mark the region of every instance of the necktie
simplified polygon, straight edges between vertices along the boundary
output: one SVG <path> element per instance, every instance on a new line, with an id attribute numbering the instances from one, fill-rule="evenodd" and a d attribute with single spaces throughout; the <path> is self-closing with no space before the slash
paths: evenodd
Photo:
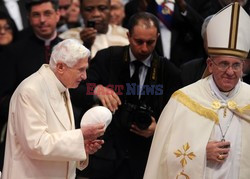
<path id="1" fill-rule="evenodd" d="M 131 84 L 136 84 L 136 87 L 139 85 L 140 85 L 140 81 L 139 72 L 140 68 L 143 64 L 143 63 L 137 60 L 136 60 L 132 62 L 135 68 L 135 70 L 131 78 Z M 139 91 L 138 91 L 136 90 L 135 94 L 133 95 L 134 97 L 134 101 L 135 99 L 138 100 L 139 98 Z M 139 90 L 139 88 L 136 88 L 137 89 Z"/>
<path id="2" fill-rule="evenodd" d="M 64 101 L 67 112 L 70 120 L 71 122 L 70 112 L 68 104 L 68 100 L 67 96 L 66 91 L 62 93 L 62 94 Z"/>

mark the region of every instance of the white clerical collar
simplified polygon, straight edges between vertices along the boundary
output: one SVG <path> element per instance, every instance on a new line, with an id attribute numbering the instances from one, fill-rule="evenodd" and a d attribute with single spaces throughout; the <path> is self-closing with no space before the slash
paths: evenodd
<path id="1" fill-rule="evenodd" d="M 145 60 L 141 61 L 145 66 L 150 67 L 151 67 L 151 60 L 152 54 L 150 54 Z M 129 48 L 130 62 L 132 62 L 136 60 L 136 58 L 133 54 L 131 50 L 131 48 Z"/>
<path id="2" fill-rule="evenodd" d="M 215 96 L 219 99 L 223 101 L 226 101 L 232 97 L 238 92 L 240 85 L 240 79 L 236 85 L 231 91 L 227 92 L 223 92 L 219 90 L 214 80 L 212 75 L 211 75 L 208 77 L 209 85 L 214 96 Z"/>
<path id="3" fill-rule="evenodd" d="M 54 31 L 54 33 L 52 37 L 48 39 L 43 38 L 41 37 L 36 34 L 34 35 L 38 36 L 36 37 L 43 41 L 45 42 L 45 46 L 47 46 L 51 44 L 49 43 L 57 37 L 57 31 Z"/>

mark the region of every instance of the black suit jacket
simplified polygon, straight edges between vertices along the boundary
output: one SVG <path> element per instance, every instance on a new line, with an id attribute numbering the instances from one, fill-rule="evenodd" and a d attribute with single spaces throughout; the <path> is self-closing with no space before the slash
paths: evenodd
<path id="1" fill-rule="evenodd" d="M 93 101 L 93 96 L 86 94 L 87 83 L 92 83 L 101 84 L 105 86 L 110 85 L 124 85 L 129 82 L 129 63 L 130 61 L 128 53 L 129 46 L 124 47 L 112 47 L 99 51 L 91 61 L 87 73 L 87 81 L 83 83 L 76 89 L 70 91 L 73 105 L 83 108 L 82 107 L 87 104 L 87 101 Z M 112 121 L 104 136 L 105 144 L 93 157 L 98 157 L 108 161 L 113 160 L 117 163 L 127 157 L 135 159 L 138 161 L 142 160 L 140 166 L 145 167 L 147 158 L 151 143 L 152 137 L 146 138 L 136 135 L 120 125 L 119 121 L 121 116 L 119 115 L 122 108 L 121 105 L 113 117 Z M 153 115 L 157 120 L 162 110 L 172 93 L 180 87 L 180 83 L 179 70 L 170 62 L 167 59 L 160 57 L 154 51 L 153 55 L 152 66 L 148 71 L 145 83 L 144 84 L 162 85 L 162 94 L 158 95 L 154 94 L 150 94 L 142 96 L 142 100 L 146 102 L 154 111 Z M 123 90 L 119 96 L 123 104 L 125 99 L 126 90 Z M 99 164 L 90 162 L 90 169 L 93 165 L 97 166 Z M 152 80 L 152 73 L 153 75 L 155 80 Z M 108 169 L 104 172 L 109 172 Z M 96 174 L 96 171 L 92 172 Z"/>
<path id="2" fill-rule="evenodd" d="M 171 33 L 171 44 L 170 59 L 176 66 L 180 67 L 184 63 L 192 59 L 203 57 L 205 54 L 203 42 L 201 35 L 201 27 L 203 22 L 206 17 L 212 14 L 211 7 L 211 2 L 206 0 L 186 0 L 187 5 L 186 12 L 186 16 L 182 15 L 178 5 L 175 3 Z M 151 0 L 147 10 L 155 15 L 157 15 L 157 4 L 155 0 Z M 162 39 L 159 37 L 156 48 L 158 54 L 162 55 L 163 53 Z"/>
<path id="3" fill-rule="evenodd" d="M 28 19 L 27 12 L 25 5 L 25 0 L 18 0 L 17 2 L 18 4 L 21 16 L 22 22 L 24 29 L 28 27 L 29 25 Z M 5 0 L 0 0 L 0 11 L 2 11 L 8 14 L 9 14 L 9 13 L 3 1 Z"/>

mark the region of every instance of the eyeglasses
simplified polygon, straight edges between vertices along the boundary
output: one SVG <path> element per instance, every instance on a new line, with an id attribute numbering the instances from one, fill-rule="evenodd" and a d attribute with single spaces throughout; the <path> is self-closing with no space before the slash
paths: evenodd
<path id="1" fill-rule="evenodd" d="M 3 25 L 5 26 L 0 26 L 0 32 L 4 31 L 5 32 L 10 32 L 11 31 L 11 27 L 8 25 Z"/>
<path id="2" fill-rule="evenodd" d="M 210 57 L 211 61 L 217 66 L 219 70 L 224 71 L 228 70 L 230 67 L 231 67 L 233 71 L 237 72 L 241 70 L 242 70 L 242 62 L 238 62 L 231 64 L 225 61 L 222 61 L 217 64 L 218 63 L 215 63 L 214 59 Z"/>

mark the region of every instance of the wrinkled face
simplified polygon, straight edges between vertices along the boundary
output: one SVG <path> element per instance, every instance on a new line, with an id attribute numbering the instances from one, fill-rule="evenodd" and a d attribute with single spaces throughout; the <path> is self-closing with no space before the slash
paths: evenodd
<path id="1" fill-rule="evenodd" d="M 108 29 L 108 27 L 110 16 L 110 7 L 109 0 L 83 0 L 82 3 L 82 8 L 81 12 L 86 26 L 88 24 L 86 24 L 88 20 L 92 20 L 95 21 L 95 29 L 96 29 L 98 33 L 106 33 Z"/>
<path id="2" fill-rule="evenodd" d="M 13 39 L 13 33 L 11 28 L 8 24 L 6 19 L 0 19 L 0 46 L 2 46 L 7 45 L 11 43 Z"/>
<path id="3" fill-rule="evenodd" d="M 229 56 L 217 56 L 208 58 L 207 63 L 209 71 L 213 76 L 215 82 L 220 91 L 226 92 L 230 91 L 235 87 L 239 80 L 242 76 L 243 62 L 241 59 L 235 57 Z"/>
<path id="4" fill-rule="evenodd" d="M 138 60 L 144 60 L 152 53 L 154 49 L 159 35 L 156 27 L 152 25 L 149 27 L 140 22 L 136 25 L 135 25 L 131 33 L 128 33 L 128 37 L 130 44 L 131 50 L 133 54 L 136 58 Z"/>
<path id="5" fill-rule="evenodd" d="M 59 21 L 60 15 L 60 13 L 54 9 L 51 2 L 44 2 L 44 3 L 32 6 L 31 9 L 31 11 L 29 15 L 30 19 L 30 23 L 33 28 L 34 32 L 39 36 L 45 39 L 47 39 L 51 38 L 54 34 L 56 30 L 56 26 L 58 21 Z"/>
<path id="6" fill-rule="evenodd" d="M 67 21 L 68 16 L 69 12 L 69 8 L 71 4 L 71 0 L 59 0 L 58 3 L 59 7 L 60 19 L 58 24 L 61 25 L 65 24 Z"/>
<path id="7" fill-rule="evenodd" d="M 123 0 L 111 0 L 111 8 L 110 15 L 111 13 L 110 22 L 111 24 L 120 25 L 122 25 L 122 22 L 125 16 L 124 7 L 121 1 Z"/>
<path id="8" fill-rule="evenodd" d="M 56 68 L 57 76 L 59 80 L 63 83 L 66 88 L 77 88 L 81 81 L 87 79 L 86 69 L 88 68 L 88 58 L 81 58 L 73 67 L 69 67 L 64 63 L 60 63 L 62 62 L 57 63 Z"/>

